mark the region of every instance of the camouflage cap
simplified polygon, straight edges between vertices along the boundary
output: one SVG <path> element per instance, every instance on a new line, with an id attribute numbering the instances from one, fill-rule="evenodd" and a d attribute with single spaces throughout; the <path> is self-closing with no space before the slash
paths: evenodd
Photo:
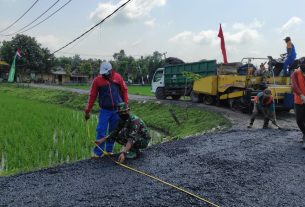
<path id="1" fill-rule="evenodd" d="M 128 105 L 124 102 L 122 102 L 118 104 L 117 107 L 118 112 L 122 112 L 130 110 L 129 109 Z"/>

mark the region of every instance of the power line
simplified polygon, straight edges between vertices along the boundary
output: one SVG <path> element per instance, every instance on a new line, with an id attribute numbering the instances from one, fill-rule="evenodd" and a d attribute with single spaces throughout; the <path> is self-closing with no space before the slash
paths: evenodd
<path id="1" fill-rule="evenodd" d="M 27 11 L 26 9 L 26 12 L 20 16 L 17 20 L 10 25 L 4 29 L 0 31 L 1 34 L 3 32 L 10 28 L 15 24 L 24 16 L 30 11 L 39 0 L 36 0 L 30 7 Z"/>
<path id="2" fill-rule="evenodd" d="M 133 0 L 128 0 L 120 6 L 110 14 L 107 16 L 102 20 L 98 23 L 82 34 L 70 42 L 68 43 L 64 46 L 52 53 L 53 54 L 54 54 L 59 51 L 63 49 L 68 46 L 82 37 L 86 34 L 88 33 L 101 24 L 107 19 L 109 18 L 119 10 L 129 3 L 130 2 Z"/>
<path id="3" fill-rule="evenodd" d="M 23 30 L 34 23 L 35 22 L 45 14 L 59 2 L 61 0 L 58 0 L 54 3 L 46 10 L 31 22 L 25 26 L 13 33 L 5 35 L 6 36 L 10 36 L 14 35 Z"/>
<path id="4" fill-rule="evenodd" d="M 21 33 L 27 32 L 28 31 L 34 28 L 42 23 L 51 17 L 63 8 L 73 0 L 70 0 L 67 2 L 62 6 L 58 9 L 48 16 L 43 20 L 41 21 L 29 28 L 20 32 Z"/>

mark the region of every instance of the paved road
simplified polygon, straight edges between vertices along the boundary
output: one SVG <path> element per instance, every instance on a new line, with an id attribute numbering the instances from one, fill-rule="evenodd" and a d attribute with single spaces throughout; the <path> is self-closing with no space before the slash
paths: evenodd
<path id="1" fill-rule="evenodd" d="M 196 105 L 186 102 L 173 102 L 169 103 L 179 104 L 184 106 L 208 108 L 229 117 L 235 125 L 231 129 L 221 132 L 208 134 L 156 145 L 145 150 L 139 159 L 127 161 L 128 165 L 152 174 L 176 185 L 181 186 L 221 206 L 275 206 L 300 207 L 305 205 L 305 151 L 301 149 L 300 139 L 301 135 L 295 124 L 293 114 L 279 114 L 279 123 L 287 128 L 284 130 L 271 129 L 261 130 L 262 120 L 258 120 L 252 129 L 248 130 L 246 127 L 249 116 L 223 108 L 209 107 L 200 104 Z M 87 160 L 35 172 L 0 178 L 0 206 L 175 206 L 208 206 L 203 202 L 142 176 L 124 169 L 116 165 L 109 160 L 105 158 L 98 161 Z"/>

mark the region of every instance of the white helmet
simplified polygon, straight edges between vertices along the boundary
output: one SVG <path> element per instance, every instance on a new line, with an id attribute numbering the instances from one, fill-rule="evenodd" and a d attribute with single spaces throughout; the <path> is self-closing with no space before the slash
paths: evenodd
<path id="1" fill-rule="evenodd" d="M 108 62 L 105 61 L 101 63 L 100 70 L 100 74 L 105 74 L 109 72 L 111 69 L 112 71 L 112 65 Z"/>

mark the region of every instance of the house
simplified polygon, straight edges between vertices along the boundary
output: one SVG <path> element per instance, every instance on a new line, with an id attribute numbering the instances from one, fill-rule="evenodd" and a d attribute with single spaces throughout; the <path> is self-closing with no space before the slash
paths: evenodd
<path id="1" fill-rule="evenodd" d="M 10 65 L 4 61 L 1 61 L 0 59 L 0 82 L 6 81 L 8 78 L 8 73 L 9 75 L 10 66 L 9 68 Z"/>
<path id="2" fill-rule="evenodd" d="M 75 69 L 71 74 L 70 79 L 71 83 L 87 83 L 89 78 L 89 76 L 87 75 L 77 73 Z"/>
<path id="3" fill-rule="evenodd" d="M 61 67 L 59 66 L 57 67 L 52 70 L 51 69 L 52 81 L 54 83 L 60 84 L 69 83 L 70 81 L 70 75 L 66 73 L 64 69 Z"/>

